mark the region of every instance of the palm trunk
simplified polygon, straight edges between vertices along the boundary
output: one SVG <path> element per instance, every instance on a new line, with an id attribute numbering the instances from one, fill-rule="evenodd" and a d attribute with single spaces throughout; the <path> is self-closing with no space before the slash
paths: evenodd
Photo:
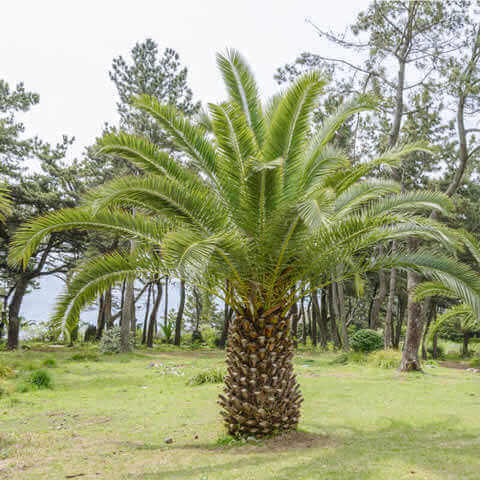
<path id="1" fill-rule="evenodd" d="M 224 409 L 222 413 L 228 432 L 235 436 L 252 436 L 260 437 L 276 433 L 288 431 L 296 428 L 300 415 L 300 406 L 303 399 L 293 369 L 293 346 L 288 319 L 284 318 L 279 308 L 254 316 L 249 313 L 249 309 L 245 308 L 241 314 L 237 314 L 230 328 L 227 356 L 228 373 L 225 379 L 225 390 L 226 396 L 220 395 L 219 402 Z"/>

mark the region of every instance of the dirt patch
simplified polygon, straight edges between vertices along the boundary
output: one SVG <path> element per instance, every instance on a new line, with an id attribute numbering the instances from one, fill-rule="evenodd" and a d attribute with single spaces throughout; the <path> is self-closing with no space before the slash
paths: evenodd
<path id="1" fill-rule="evenodd" d="M 439 364 L 441 367 L 448 368 L 464 370 L 471 368 L 469 365 L 463 363 L 448 361 L 442 361 L 444 362 L 439 362 Z"/>

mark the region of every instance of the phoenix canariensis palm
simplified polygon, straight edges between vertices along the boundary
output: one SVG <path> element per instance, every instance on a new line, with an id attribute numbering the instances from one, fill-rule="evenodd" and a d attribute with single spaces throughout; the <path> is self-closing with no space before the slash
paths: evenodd
<path id="1" fill-rule="evenodd" d="M 225 393 L 218 398 L 228 431 L 234 435 L 265 435 L 296 428 L 299 419 L 302 396 L 292 367 L 293 343 L 290 333 L 289 310 L 308 285 L 315 288 L 352 278 L 358 286 L 366 272 L 382 268 L 415 268 L 420 272 L 451 276 L 452 260 L 427 251 L 402 252 L 377 258 L 371 254 L 377 243 L 411 236 L 433 239 L 453 249 L 459 241 L 446 227 L 424 217 L 425 210 L 448 208 L 449 200 L 438 192 L 404 192 L 392 181 L 367 178 L 374 169 L 398 166 L 402 156 L 422 147 L 418 144 L 387 151 L 381 157 L 352 165 L 345 153 L 333 144 L 336 132 L 352 114 L 372 108 L 372 100 L 362 97 L 345 104 L 316 131 L 312 132 L 312 113 L 319 101 L 323 83 L 318 73 L 308 73 L 264 106 L 261 102 L 258 89 L 246 61 L 234 50 L 218 56 L 218 64 L 230 96 L 226 102 L 208 106 L 208 115 L 195 124 L 170 106 L 161 104 L 154 98 L 143 96 L 134 100 L 137 107 L 154 118 L 189 160 L 189 169 L 145 139 L 123 133 L 104 137 L 102 152 L 123 157 L 142 169 L 146 174 L 115 179 L 89 195 L 83 208 L 56 212 L 24 225 L 16 235 L 10 261 L 24 264 L 50 233 L 67 229 L 106 230 L 135 239 L 136 251 L 116 253 L 94 259 L 80 267 L 55 310 L 54 323 L 67 332 L 77 323 L 80 310 L 105 289 L 120 281 L 167 272 L 198 286 L 212 286 L 236 313 L 229 331 Z"/>

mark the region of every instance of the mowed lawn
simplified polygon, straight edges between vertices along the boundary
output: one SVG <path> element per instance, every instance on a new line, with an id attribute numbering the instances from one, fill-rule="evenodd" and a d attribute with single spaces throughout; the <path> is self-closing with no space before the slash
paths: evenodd
<path id="1" fill-rule="evenodd" d="M 19 377 L 2 381 L 3 389 L 11 391 L 0 398 L 0 478 L 11 479 L 188 479 L 229 480 L 270 479 L 280 480 L 321 479 L 453 479 L 457 480 L 480 479 L 480 375 L 463 370 L 439 368 L 429 369 L 425 375 L 402 375 L 395 371 L 363 366 L 339 366 L 329 364 L 334 355 L 300 352 L 296 357 L 296 366 L 305 399 L 299 432 L 258 443 L 230 442 L 223 431 L 216 399 L 222 385 L 187 386 L 187 380 L 203 369 L 223 366 L 223 353 L 211 351 L 143 351 L 123 356 L 101 356 L 99 361 L 71 360 L 72 355 L 84 350 L 60 349 L 55 352 L 0 353 L 0 365 L 11 364 L 19 371 Z M 47 358 L 54 358 L 57 366 L 47 369 L 54 380 L 53 389 L 18 392 L 28 368 L 39 366 Z M 164 443 L 169 436 L 174 443 Z"/>

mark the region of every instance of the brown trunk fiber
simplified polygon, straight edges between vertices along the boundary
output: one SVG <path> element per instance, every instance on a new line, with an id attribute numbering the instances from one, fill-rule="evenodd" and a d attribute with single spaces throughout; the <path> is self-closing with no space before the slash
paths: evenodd
<path id="1" fill-rule="evenodd" d="M 242 314 L 236 316 L 230 328 L 227 356 L 228 373 L 225 379 L 225 396 L 220 395 L 219 402 L 223 409 L 222 413 L 228 432 L 235 436 L 254 436 L 259 437 L 296 429 L 300 415 L 300 406 L 303 399 L 293 369 L 292 359 L 293 355 L 293 346 L 288 319 L 284 318 L 278 308 L 277 313 L 268 312 L 253 318 L 246 308 Z"/>

